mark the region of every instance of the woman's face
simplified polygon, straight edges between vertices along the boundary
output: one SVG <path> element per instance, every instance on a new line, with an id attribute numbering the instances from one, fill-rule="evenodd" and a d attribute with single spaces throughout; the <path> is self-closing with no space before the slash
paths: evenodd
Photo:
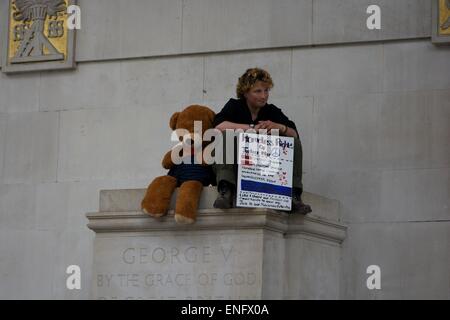
<path id="1" fill-rule="evenodd" d="M 248 105 L 251 107 L 256 108 L 260 108 L 264 107 L 267 103 L 269 96 L 270 86 L 267 84 L 263 82 L 259 81 L 257 81 L 255 85 L 244 95 Z"/>

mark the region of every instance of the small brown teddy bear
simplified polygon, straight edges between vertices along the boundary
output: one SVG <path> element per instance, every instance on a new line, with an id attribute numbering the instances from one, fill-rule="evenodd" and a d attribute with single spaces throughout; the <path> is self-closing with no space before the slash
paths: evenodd
<path id="1" fill-rule="evenodd" d="M 203 187 L 215 183 L 215 178 L 211 166 L 205 165 L 202 153 L 203 150 L 209 142 L 203 142 L 196 155 L 194 152 L 194 147 L 183 148 L 183 153 L 181 157 L 184 161 L 180 164 L 174 164 L 172 160 L 172 150 L 166 153 L 162 161 L 162 165 L 165 169 L 169 169 L 168 175 L 155 178 L 149 186 L 145 196 L 141 203 L 142 211 L 155 218 L 159 218 L 167 214 L 169 208 L 172 195 L 176 187 L 179 187 L 176 203 L 175 212 L 175 219 L 177 223 L 188 224 L 195 222 L 197 213 L 198 204 Z M 170 128 L 177 131 L 177 135 L 183 134 L 182 131 L 189 132 L 190 137 L 194 142 L 194 121 L 201 121 L 202 127 L 202 138 L 205 131 L 213 128 L 213 121 L 216 114 L 206 106 L 192 105 L 182 111 L 174 114 L 170 120 Z M 189 139 L 182 138 L 184 143 Z M 185 155 L 186 150 L 191 150 Z M 197 161 L 193 162 L 196 156 Z"/>

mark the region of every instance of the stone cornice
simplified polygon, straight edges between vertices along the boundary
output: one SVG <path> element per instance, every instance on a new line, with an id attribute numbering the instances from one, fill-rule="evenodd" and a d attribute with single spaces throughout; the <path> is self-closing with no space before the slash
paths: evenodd
<path id="1" fill-rule="evenodd" d="M 346 227 L 328 220 L 324 220 L 319 218 L 286 213 L 268 209 L 251 209 L 235 208 L 230 210 L 210 209 L 205 209 L 199 210 L 197 220 L 195 224 L 186 226 L 177 224 L 174 219 L 174 214 L 173 210 L 169 211 L 168 215 L 158 220 L 152 218 L 141 212 L 136 211 L 122 212 L 110 212 L 88 213 L 87 217 L 89 221 L 88 227 L 96 233 L 126 232 L 173 231 L 229 230 L 251 229 L 268 230 L 284 235 L 282 236 L 299 235 L 304 235 L 316 237 L 340 244 L 346 238 Z"/>

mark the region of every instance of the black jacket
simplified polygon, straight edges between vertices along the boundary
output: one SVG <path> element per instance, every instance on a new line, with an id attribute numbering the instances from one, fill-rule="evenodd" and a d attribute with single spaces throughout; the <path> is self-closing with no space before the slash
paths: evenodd
<path id="1" fill-rule="evenodd" d="M 215 117 L 213 125 L 215 127 L 221 123 L 227 121 L 240 124 L 258 124 L 259 121 L 263 121 L 268 120 L 285 125 L 293 129 L 298 133 L 295 123 L 288 118 L 282 111 L 281 109 L 272 104 L 267 104 L 259 111 L 258 116 L 254 122 L 252 119 L 252 117 L 247 105 L 245 99 L 230 99 L 219 113 Z"/>

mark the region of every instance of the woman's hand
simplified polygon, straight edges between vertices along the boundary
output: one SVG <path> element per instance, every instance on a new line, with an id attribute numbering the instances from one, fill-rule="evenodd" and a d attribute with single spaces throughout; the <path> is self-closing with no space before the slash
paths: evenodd
<path id="1" fill-rule="evenodd" d="M 276 123 L 269 120 L 265 120 L 267 121 L 259 121 L 259 122 L 255 127 L 256 130 L 267 130 L 268 133 L 271 133 L 271 130 L 279 130 L 280 135 L 281 134 L 283 134 L 287 131 L 287 127 L 285 125 Z"/>

